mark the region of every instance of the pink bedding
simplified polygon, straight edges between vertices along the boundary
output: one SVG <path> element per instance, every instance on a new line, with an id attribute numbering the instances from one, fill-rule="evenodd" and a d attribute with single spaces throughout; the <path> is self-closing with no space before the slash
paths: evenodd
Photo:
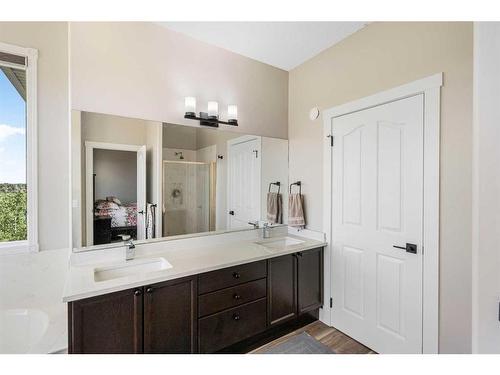
<path id="1" fill-rule="evenodd" d="M 111 227 L 129 227 L 137 225 L 137 204 L 135 203 L 120 205 L 110 202 L 102 203 L 104 202 L 96 202 L 95 215 L 97 217 L 111 217 Z M 107 203 L 111 203 L 113 204 L 105 204 Z"/>

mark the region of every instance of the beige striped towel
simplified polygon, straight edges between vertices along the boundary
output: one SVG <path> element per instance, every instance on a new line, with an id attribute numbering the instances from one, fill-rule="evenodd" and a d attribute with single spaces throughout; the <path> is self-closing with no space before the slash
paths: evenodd
<path id="1" fill-rule="evenodd" d="M 305 227 L 305 221 L 303 205 L 303 195 L 296 193 L 289 195 L 288 212 L 288 225 L 295 227 L 301 227 L 301 228 Z"/>
<path id="2" fill-rule="evenodd" d="M 267 219 L 268 223 L 273 224 L 282 224 L 282 195 L 275 192 L 269 192 L 267 196 Z"/>

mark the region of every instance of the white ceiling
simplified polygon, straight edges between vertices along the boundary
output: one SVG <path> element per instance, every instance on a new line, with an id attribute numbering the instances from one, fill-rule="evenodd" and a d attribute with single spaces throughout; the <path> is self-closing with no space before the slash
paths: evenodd
<path id="1" fill-rule="evenodd" d="M 296 67 L 325 49 L 333 45 L 365 26 L 367 22 L 160 22 L 159 24 L 170 29 L 187 35 L 191 37 L 288 71 Z"/>

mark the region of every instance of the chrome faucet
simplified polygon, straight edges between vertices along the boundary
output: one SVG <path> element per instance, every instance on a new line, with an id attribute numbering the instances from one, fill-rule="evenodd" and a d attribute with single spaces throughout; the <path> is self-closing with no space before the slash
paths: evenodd
<path id="1" fill-rule="evenodd" d="M 262 237 L 265 239 L 270 238 L 271 236 L 271 229 L 268 223 L 265 223 L 264 222 L 262 230 L 263 228 Z"/>
<path id="2" fill-rule="evenodd" d="M 130 235 L 121 235 L 122 239 L 126 242 L 124 242 L 126 253 L 126 261 L 134 259 L 136 254 L 135 246 Z"/>
<path id="3" fill-rule="evenodd" d="M 254 229 L 257 229 L 262 228 L 262 238 L 266 239 L 269 238 L 270 238 L 271 234 L 270 235 L 271 228 L 269 224 L 270 223 L 259 221 L 255 221 L 253 222 L 248 222 L 248 224 L 253 225 Z"/>
<path id="4" fill-rule="evenodd" d="M 259 227 L 259 223 L 258 221 L 254 221 L 252 222 L 248 222 L 248 224 L 253 226 L 255 228 L 253 229 L 258 229 Z"/>

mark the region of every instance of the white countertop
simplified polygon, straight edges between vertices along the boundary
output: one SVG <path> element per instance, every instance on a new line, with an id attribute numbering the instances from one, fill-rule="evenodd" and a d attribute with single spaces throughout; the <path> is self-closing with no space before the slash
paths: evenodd
<path id="1" fill-rule="evenodd" d="M 303 235 L 292 234 L 279 228 L 274 228 L 272 238 L 266 239 L 259 238 L 260 230 L 230 233 L 224 235 L 201 237 L 185 240 L 159 242 L 137 246 L 135 259 L 164 258 L 173 266 L 169 269 L 96 282 L 94 278 L 94 269 L 98 267 L 124 264 L 124 247 L 83 253 L 74 253 L 70 262 L 69 269 L 63 296 L 63 302 L 68 302 L 109 293 L 211 271 L 236 265 L 243 264 L 325 246 L 324 237 L 321 233 L 308 231 L 304 231 Z M 259 243 L 275 241 L 286 236 L 302 240 L 302 243 L 288 246 L 282 246 L 271 249 Z"/>

